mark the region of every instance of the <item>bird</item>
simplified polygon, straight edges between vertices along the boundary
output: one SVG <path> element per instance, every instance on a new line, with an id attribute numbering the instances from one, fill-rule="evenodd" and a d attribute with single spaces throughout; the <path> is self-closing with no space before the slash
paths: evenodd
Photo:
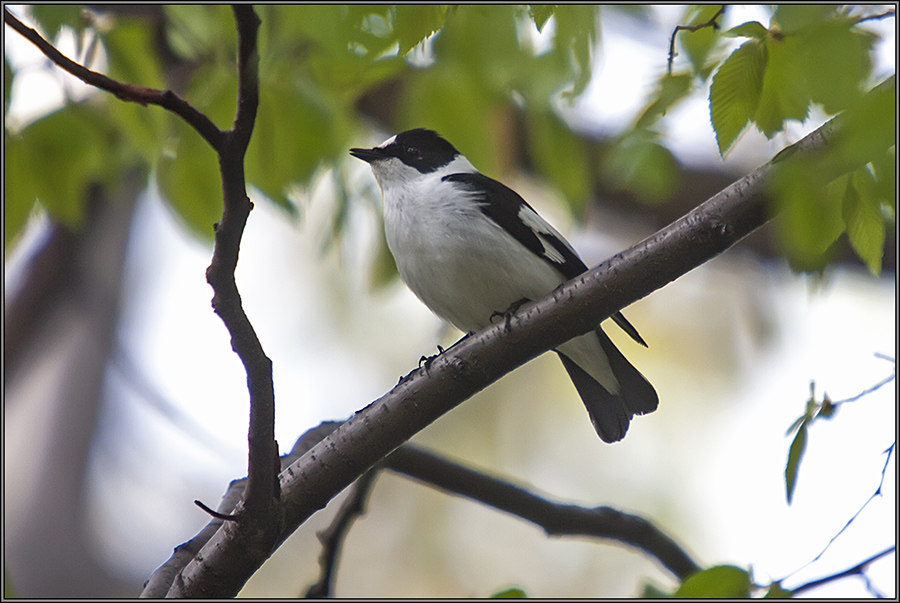
<path id="1" fill-rule="evenodd" d="M 435 314 L 467 335 L 489 325 L 498 314 L 503 316 L 526 301 L 538 299 L 588 269 L 571 245 L 515 191 L 478 171 L 464 155 L 433 129 L 417 128 L 396 134 L 374 148 L 351 148 L 350 155 L 368 163 L 383 194 L 383 218 L 386 240 L 404 284 Z M 625 357 L 598 325 L 594 330 L 566 342 L 555 349 L 582 400 L 596 431 L 603 442 L 612 443 L 623 439 L 633 416 L 653 412 L 658 407 L 658 396 L 652 385 Z M 636 343 L 648 345 L 619 311 L 611 317 Z"/>

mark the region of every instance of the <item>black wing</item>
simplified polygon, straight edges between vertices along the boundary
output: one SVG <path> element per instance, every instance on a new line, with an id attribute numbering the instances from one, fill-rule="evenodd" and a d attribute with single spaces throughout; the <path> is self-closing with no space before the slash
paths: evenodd
<path id="1" fill-rule="evenodd" d="M 479 173 L 456 173 L 443 177 L 444 181 L 457 182 L 480 197 L 479 207 L 483 213 L 529 250 L 553 266 L 568 280 L 586 271 L 587 267 L 577 255 L 519 194 L 503 184 Z"/>
<path id="2" fill-rule="evenodd" d="M 476 172 L 477 173 L 456 173 L 443 177 L 444 181 L 457 182 L 462 184 L 471 191 L 480 195 L 480 207 L 483 213 L 529 250 L 553 266 L 567 279 L 571 279 L 587 271 L 587 267 L 571 248 L 537 213 L 520 195 L 502 183 Z M 646 343 L 635 329 L 619 311 L 610 317 L 636 342 L 647 348 Z"/>

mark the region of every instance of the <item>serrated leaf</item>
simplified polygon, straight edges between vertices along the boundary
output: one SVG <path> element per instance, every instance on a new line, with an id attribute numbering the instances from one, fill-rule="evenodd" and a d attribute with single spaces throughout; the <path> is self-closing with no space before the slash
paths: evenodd
<path id="1" fill-rule="evenodd" d="M 785 470 L 786 499 L 790 506 L 793 497 L 800 464 L 805 453 L 807 442 L 808 432 L 808 421 L 804 420 L 796 434 L 791 444 Z"/>
<path id="2" fill-rule="evenodd" d="M 543 5 L 529 5 L 529 13 L 539 33 L 541 32 L 549 19 L 553 16 L 555 9 L 555 5 L 545 4 Z"/>
<path id="3" fill-rule="evenodd" d="M 885 223 L 874 195 L 874 183 L 870 174 L 863 168 L 853 173 L 848 180 L 843 203 L 843 217 L 851 246 L 873 275 L 879 277 L 881 270 L 885 237 Z"/>
<path id="4" fill-rule="evenodd" d="M 786 120 L 804 121 L 808 114 L 810 99 L 807 82 L 808 78 L 804 63 L 804 50 L 800 41 L 793 36 L 780 39 L 769 38 L 765 41 L 767 61 L 756 113 L 753 119 L 759 129 L 767 138 L 771 138 L 783 129 L 783 125 Z"/>
<path id="5" fill-rule="evenodd" d="M 750 21 L 729 29 L 721 35 L 727 37 L 746 37 L 761 40 L 765 40 L 769 33 L 767 28 L 757 21 Z"/>
<path id="6" fill-rule="evenodd" d="M 754 39 L 744 43 L 725 60 L 714 75 L 709 94 L 710 115 L 720 154 L 724 156 L 734 143 L 738 136 L 757 111 L 762 89 L 764 74 L 767 68 L 767 54 L 764 44 Z"/>
<path id="7" fill-rule="evenodd" d="M 720 598 L 724 599 L 749 598 L 751 585 L 750 575 L 746 570 L 730 565 L 723 565 L 706 569 L 689 576 L 673 595 L 677 598 Z"/>

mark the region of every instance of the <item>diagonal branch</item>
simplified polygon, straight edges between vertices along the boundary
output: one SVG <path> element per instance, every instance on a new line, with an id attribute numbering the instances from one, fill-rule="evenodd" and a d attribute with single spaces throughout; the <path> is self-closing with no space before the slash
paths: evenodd
<path id="1" fill-rule="evenodd" d="M 538 301 L 524 305 L 508 321 L 491 326 L 460 341 L 421 370 L 417 369 L 387 394 L 361 410 L 280 474 L 285 524 L 279 543 L 347 486 L 427 425 L 494 381 L 543 352 L 595 328 L 597 323 L 723 252 L 770 219 L 765 202 L 765 187 L 776 165 L 792 156 L 808 158 L 831 147 L 845 119 L 838 116 L 659 232 L 565 284 Z M 240 543 L 233 543 L 228 522 L 181 572 L 176 594 L 234 596 L 263 561 L 246 557 Z M 871 91 L 869 98 L 881 98 L 894 92 L 893 76 Z M 241 572 L 222 572 L 223 567 L 234 569 L 242 564 Z"/>
<path id="2" fill-rule="evenodd" d="M 607 507 L 590 508 L 553 502 L 506 481 L 460 465 L 411 444 L 407 443 L 388 456 L 383 466 L 394 471 L 435 486 L 446 491 L 473 499 L 536 524 L 550 536 L 573 536 L 577 535 L 611 539 L 639 548 L 656 558 L 664 567 L 681 580 L 701 569 L 681 547 L 646 519 Z"/>
<path id="3" fill-rule="evenodd" d="M 4 22 L 34 44 L 41 52 L 62 69 L 88 84 L 111 93 L 123 101 L 134 102 L 144 105 L 158 105 L 178 115 L 196 130 L 215 150 L 219 151 L 223 145 L 224 134 L 209 118 L 171 90 L 162 90 L 134 85 L 115 80 L 107 76 L 91 70 L 71 60 L 60 52 L 34 29 L 26 26 L 4 6 Z"/>

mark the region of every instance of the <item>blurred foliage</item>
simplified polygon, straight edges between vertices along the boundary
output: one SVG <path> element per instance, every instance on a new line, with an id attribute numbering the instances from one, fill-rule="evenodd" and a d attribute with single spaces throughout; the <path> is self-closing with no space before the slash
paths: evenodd
<path id="1" fill-rule="evenodd" d="M 707 598 L 726 599 L 749 598 L 752 584 L 748 571 L 731 565 L 723 565 L 709 568 L 696 573 L 684 580 L 673 596 L 677 598 Z"/>
<path id="2" fill-rule="evenodd" d="M 660 135 L 666 114 L 688 96 L 709 88 L 710 115 L 720 152 L 726 154 L 750 125 L 771 138 L 792 122 L 806 119 L 813 103 L 829 114 L 856 111 L 853 127 L 828 164 L 831 171 L 799 162 L 781 169 L 770 190 L 783 217 L 778 230 L 785 251 L 797 269 L 819 270 L 842 235 L 874 274 L 879 273 L 887 227 L 895 217 L 894 101 L 866 105 L 876 37 L 859 25 L 866 15 L 837 5 L 773 7 L 769 24 L 754 21 L 723 31 L 721 5 L 688 6 L 680 23 L 694 27 L 675 34 L 676 59 L 672 72 L 663 73 L 634 124 L 595 153 L 561 118 L 557 107 L 585 91 L 599 46 L 601 18 L 614 10 L 646 23 L 655 17 L 647 7 L 563 5 L 351 5 L 260 5 L 260 110 L 246 161 L 248 182 L 290 213 L 298 199 L 289 192 L 306 189 L 323 170 L 334 169 L 340 178 L 348 149 L 368 137 L 359 99 L 399 80 L 403 90 L 386 113 L 397 116 L 393 128 L 430 127 L 442 132 L 484 172 L 497 177 L 523 157 L 578 209 L 589 200 L 598 177 L 648 203 L 665 202 L 677 186 L 680 166 Z M 196 133 L 163 109 L 124 103 L 101 92 L 13 131 L 6 127 L 5 247 L 10 246 L 37 202 L 56 219 L 76 227 L 83 212 L 84 187 L 91 182 L 115 183 L 125 170 L 138 164 L 154 174 L 162 193 L 185 224 L 200 237 L 210 238 L 221 209 L 217 158 Z M 211 5 L 162 6 L 164 27 L 157 32 L 149 21 L 125 16 L 128 12 L 92 13 L 71 5 L 34 5 L 28 15 L 51 41 L 67 26 L 80 33 L 81 46 L 100 40 L 110 76 L 138 85 L 174 89 L 221 127 L 229 127 L 234 115 L 236 33 L 229 8 Z M 351 196 L 342 194 L 335 224 L 338 234 Z M 7 99 L 17 76 L 6 63 L 4 85 Z M 512 139 L 515 126 L 523 126 L 523 136 Z"/>
<path id="3" fill-rule="evenodd" d="M 527 594 L 523 589 L 515 587 L 511 587 L 497 592 L 492 594 L 490 598 L 527 598 Z"/>

